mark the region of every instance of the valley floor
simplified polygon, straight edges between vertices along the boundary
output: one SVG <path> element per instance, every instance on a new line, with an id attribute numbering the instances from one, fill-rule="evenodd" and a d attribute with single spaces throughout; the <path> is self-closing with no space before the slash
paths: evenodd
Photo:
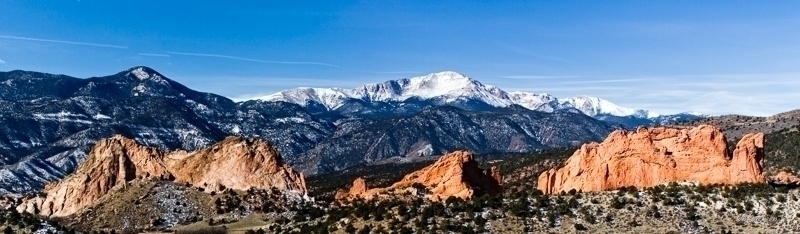
<path id="1" fill-rule="evenodd" d="M 451 200 L 444 204 L 424 202 L 420 200 L 390 201 L 367 201 L 345 206 L 321 203 L 315 208 L 325 212 L 315 215 L 313 210 L 279 212 L 275 213 L 253 213 L 236 222 L 209 226 L 207 220 L 175 228 L 178 233 L 202 233 L 210 228 L 224 229 L 231 233 L 256 233 L 259 228 L 267 233 L 598 233 L 800 233 L 800 191 L 773 187 L 766 185 L 710 186 L 672 185 L 642 190 L 635 189 L 594 193 L 580 193 L 549 196 L 533 192 L 520 192 L 511 197 L 503 198 L 482 197 L 471 201 Z"/>

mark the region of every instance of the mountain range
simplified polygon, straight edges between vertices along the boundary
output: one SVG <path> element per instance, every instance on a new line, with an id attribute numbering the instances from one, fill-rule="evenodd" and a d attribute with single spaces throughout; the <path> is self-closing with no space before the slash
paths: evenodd
<path id="1" fill-rule="evenodd" d="M 313 112 L 335 112 L 348 116 L 361 116 L 385 113 L 387 109 L 395 113 L 409 112 L 413 113 L 426 106 L 453 106 L 467 110 L 490 110 L 517 105 L 533 111 L 551 112 L 576 110 L 586 115 L 630 127 L 660 123 L 672 120 L 690 120 L 703 115 L 689 112 L 672 115 L 660 115 L 649 110 L 622 107 L 602 98 L 586 96 L 582 96 L 559 99 L 552 95 L 545 93 L 540 94 L 520 91 L 507 92 L 497 87 L 485 84 L 459 73 L 451 71 L 445 71 L 406 79 L 391 80 L 381 83 L 368 84 L 351 89 L 335 88 L 316 88 L 304 87 L 282 91 L 274 94 L 254 98 L 258 100 L 291 102 L 302 106 Z"/>
<path id="2" fill-rule="evenodd" d="M 287 163 L 309 174 L 334 171 L 360 164 L 378 162 L 390 159 L 412 160 L 417 157 L 441 155 L 456 149 L 464 149 L 476 152 L 528 152 L 547 148 L 578 145 L 583 142 L 599 140 L 614 129 L 618 122 L 602 120 L 609 117 L 653 123 L 649 112 L 618 107 L 599 98 L 571 99 L 560 101 L 551 96 L 542 94 L 509 93 L 452 72 L 447 72 L 365 86 L 353 90 L 308 88 L 285 91 L 260 100 L 236 102 L 219 95 L 195 91 L 147 67 L 135 67 L 113 75 L 86 79 L 27 71 L 0 72 L 0 119 L 3 123 L 0 138 L 0 193 L 29 193 L 39 191 L 45 184 L 62 179 L 86 159 L 88 150 L 99 140 L 118 134 L 133 139 L 142 144 L 165 150 L 183 149 L 194 150 L 219 141 L 230 135 L 262 138 L 273 143 Z M 538 102 L 537 97 L 551 102 Z"/>

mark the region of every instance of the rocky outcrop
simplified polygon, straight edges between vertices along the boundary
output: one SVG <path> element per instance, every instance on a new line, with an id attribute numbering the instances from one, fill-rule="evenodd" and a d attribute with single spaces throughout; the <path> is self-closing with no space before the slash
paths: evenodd
<path id="1" fill-rule="evenodd" d="M 389 195 L 395 195 L 407 192 L 414 194 L 424 194 L 426 198 L 436 201 L 440 201 L 452 196 L 463 199 L 468 199 L 481 194 L 497 194 L 502 192 L 501 182 L 502 178 L 498 169 L 494 167 L 488 170 L 483 170 L 479 168 L 471 153 L 463 151 L 456 151 L 443 156 L 431 165 L 407 175 L 400 181 L 386 188 L 378 188 L 368 189 L 363 178 L 356 179 L 349 191 L 339 190 L 335 198 L 340 201 L 361 198 L 368 199 L 376 196 Z M 420 189 L 425 191 L 418 191 Z"/>
<path id="2" fill-rule="evenodd" d="M 293 170 L 290 166 L 284 163 L 281 156 L 274 147 L 265 141 L 254 139 L 244 139 L 236 137 L 229 137 L 221 142 L 207 148 L 192 152 L 178 152 L 168 155 L 166 163 L 177 182 L 187 182 L 197 187 L 202 187 L 208 190 L 221 190 L 225 188 L 240 190 L 246 190 L 250 188 L 260 188 L 264 189 L 275 187 L 281 190 L 292 190 L 306 192 L 305 182 L 302 174 Z"/>
<path id="3" fill-rule="evenodd" d="M 335 199 L 340 201 L 345 200 L 351 200 L 360 197 L 366 197 L 369 189 L 366 184 L 366 180 L 360 177 L 355 179 L 349 190 L 337 190 L 335 195 Z"/>
<path id="4" fill-rule="evenodd" d="M 800 177 L 799 177 L 794 174 L 790 172 L 784 171 L 780 171 L 775 175 L 771 177 L 768 179 L 770 184 L 776 185 L 787 186 L 800 186 Z"/>
<path id="5" fill-rule="evenodd" d="M 545 193 L 551 194 L 574 189 L 580 191 L 598 191 L 609 190 L 625 186 L 649 187 L 670 182 L 689 181 L 704 184 L 734 184 L 747 182 L 758 183 L 765 182 L 762 169 L 764 134 L 758 133 L 745 135 L 738 143 L 732 155 L 728 153 L 727 142 L 722 132 L 714 126 L 702 125 L 692 129 L 652 128 L 639 128 L 634 133 L 621 130 L 613 132 L 601 143 L 593 143 L 585 144 L 570 157 L 561 168 L 548 170 L 538 177 L 538 188 Z"/>
<path id="6" fill-rule="evenodd" d="M 285 191 L 290 190 L 305 194 L 306 190 L 303 175 L 284 164 L 278 152 L 268 143 L 261 140 L 230 137 L 208 148 L 190 152 L 182 151 L 164 152 L 155 148 L 143 146 L 131 139 L 118 135 L 99 141 L 91 150 L 88 158 L 75 172 L 59 182 L 47 186 L 46 196 L 29 199 L 16 209 L 40 215 L 60 217 L 73 214 L 86 207 L 92 205 L 105 195 L 114 190 L 124 188 L 128 182 L 137 179 L 148 179 L 171 180 L 203 188 L 207 191 L 218 191 L 227 188 L 243 190 L 251 188 L 269 189 L 273 187 Z"/>

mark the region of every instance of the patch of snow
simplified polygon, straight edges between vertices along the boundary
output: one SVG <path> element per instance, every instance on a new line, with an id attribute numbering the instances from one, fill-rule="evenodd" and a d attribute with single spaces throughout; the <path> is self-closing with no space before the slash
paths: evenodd
<path id="1" fill-rule="evenodd" d="M 12 140 L 9 142 L 16 146 L 23 148 L 29 148 L 41 145 L 40 143 L 32 142 L 31 143 L 19 141 L 20 140 Z"/>
<path id="2" fill-rule="evenodd" d="M 143 93 L 147 91 L 147 87 L 142 83 L 138 84 L 135 88 L 134 86 L 133 91 L 137 92 L 141 92 Z"/>
<path id="3" fill-rule="evenodd" d="M 193 109 L 199 113 L 207 114 L 211 114 L 214 112 L 204 104 L 198 103 L 195 101 L 190 99 L 186 99 L 185 102 Z"/>
<path id="4" fill-rule="evenodd" d="M 306 121 L 305 119 L 298 117 L 286 117 L 284 118 L 279 118 L 275 119 L 276 122 L 283 123 L 305 123 Z"/>
<path id="5" fill-rule="evenodd" d="M 88 156 L 86 152 L 82 149 L 74 149 L 59 153 L 46 159 L 46 161 L 60 168 L 72 168 L 76 167 L 79 163 L 84 161 Z"/>
<path id="6" fill-rule="evenodd" d="M 135 69 L 130 72 L 132 74 L 136 77 L 141 80 L 145 80 L 151 77 L 151 75 L 145 71 L 144 72 L 144 68 L 140 67 Z"/>
<path id="7" fill-rule="evenodd" d="M 692 111 L 688 111 L 690 112 L 683 112 L 678 114 L 682 114 L 691 115 L 698 116 L 706 116 L 705 114 L 698 112 Z"/>
<path id="8" fill-rule="evenodd" d="M 42 222 L 40 228 L 33 232 L 35 234 L 58 234 L 67 233 L 63 231 L 60 231 L 55 227 L 50 224 L 51 223 L 46 222 Z"/>
<path id="9" fill-rule="evenodd" d="M 526 108 L 532 110 L 547 112 L 552 112 L 558 109 L 563 108 L 556 97 L 546 93 L 537 94 L 529 92 L 522 92 L 517 91 L 513 92 L 510 92 L 509 95 L 510 100 L 516 104 Z"/>
<path id="10" fill-rule="evenodd" d="M 427 144 L 420 149 L 416 151 L 415 150 L 415 155 L 420 156 L 426 156 L 433 155 L 433 148 L 431 144 Z"/>
<path id="11" fill-rule="evenodd" d="M 40 113 L 32 114 L 35 119 L 41 120 L 45 120 L 61 122 L 74 122 L 86 124 L 91 124 L 95 123 L 86 119 L 88 119 L 85 115 L 76 114 L 64 111 L 57 113 L 48 113 L 44 114 Z M 82 119 L 76 119 L 80 117 Z"/>
<path id="12" fill-rule="evenodd" d="M 93 118 L 98 120 L 101 119 L 111 119 L 111 117 L 109 117 L 109 116 L 98 113 L 99 114 L 94 115 Z"/>

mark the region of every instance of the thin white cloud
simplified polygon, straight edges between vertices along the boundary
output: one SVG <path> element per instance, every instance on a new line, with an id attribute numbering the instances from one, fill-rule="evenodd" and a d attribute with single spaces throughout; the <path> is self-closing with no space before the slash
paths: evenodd
<path id="1" fill-rule="evenodd" d="M 166 52 L 167 54 L 176 55 L 192 56 L 201 57 L 207 57 L 220 58 L 245 61 L 273 64 L 300 65 L 314 65 L 331 67 L 338 68 L 342 68 L 339 66 L 327 63 L 318 62 L 300 61 L 287 61 L 269 60 L 265 60 L 249 58 L 227 55 L 218 54 L 198 53 L 176 52 Z"/>
<path id="2" fill-rule="evenodd" d="M 4 60 L 0 59 L 0 64 L 5 64 L 6 62 Z"/>
<path id="3" fill-rule="evenodd" d="M 30 41 L 41 42 L 58 43 L 63 44 L 80 45 L 85 46 L 102 47 L 109 48 L 124 49 L 128 49 L 128 47 L 119 45 L 103 44 L 86 42 L 66 41 L 62 40 L 44 39 L 39 38 L 21 37 L 14 36 L 0 35 L 0 38 L 5 39 L 19 40 Z"/>
<path id="4" fill-rule="evenodd" d="M 368 73 L 379 74 L 419 74 L 419 72 L 413 71 L 361 71 L 359 70 L 358 72 Z"/>
<path id="5" fill-rule="evenodd" d="M 574 78 L 578 78 L 582 76 L 557 76 L 537 75 L 508 75 L 506 76 L 500 76 L 500 78 L 509 79 L 557 79 Z"/>
<path id="6" fill-rule="evenodd" d="M 569 91 L 573 93 L 577 92 L 594 91 L 590 93 L 595 93 L 598 91 L 610 91 L 627 90 L 631 89 L 627 87 L 621 87 L 599 86 L 577 87 L 553 86 L 551 87 L 529 88 L 522 88 L 503 90 L 510 91 L 539 92 L 547 93 L 554 92 L 560 92 Z M 581 95 L 576 93 L 577 94 L 571 94 L 574 96 Z"/>
<path id="7" fill-rule="evenodd" d="M 791 85 L 795 86 L 800 85 L 800 80 L 767 80 L 745 81 L 727 81 L 722 80 L 715 82 L 707 82 L 689 83 L 691 82 L 683 83 L 672 84 L 677 87 L 695 87 L 724 88 L 740 88 L 744 87 L 746 88 L 759 87 L 770 86 Z"/>
<path id="8" fill-rule="evenodd" d="M 620 83 L 637 82 L 648 81 L 652 81 L 655 79 L 649 78 L 638 78 L 634 79 L 599 79 L 593 80 L 575 81 L 571 81 L 555 83 L 555 85 L 577 84 L 593 84 L 614 83 Z"/>
<path id="9" fill-rule="evenodd" d="M 136 53 L 141 56 L 158 57 L 170 57 L 170 55 L 168 54 L 149 53 Z"/>

